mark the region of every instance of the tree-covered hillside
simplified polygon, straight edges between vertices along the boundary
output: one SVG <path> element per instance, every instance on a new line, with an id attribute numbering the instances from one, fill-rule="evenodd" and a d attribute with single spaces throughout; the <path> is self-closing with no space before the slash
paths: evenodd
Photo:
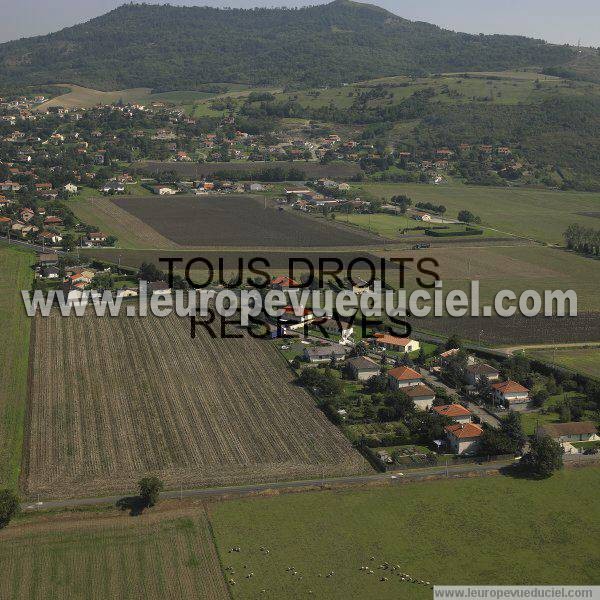
<path id="1" fill-rule="evenodd" d="M 295 84 L 307 85 L 364 80 L 380 76 L 462 70 L 497 70 L 529 65 L 552 68 L 572 59 L 572 49 L 522 37 L 472 35 L 448 31 L 429 24 L 405 20 L 377 7 L 345 0 L 337 0 L 329 4 L 299 9 L 271 9 L 227 10 L 210 8 L 128 4 L 90 21 L 46 36 L 24 39 L 0 45 L 0 84 L 66 82 L 104 89 L 150 86 L 157 88 L 190 89 L 207 82 L 238 82 L 256 84 Z"/>

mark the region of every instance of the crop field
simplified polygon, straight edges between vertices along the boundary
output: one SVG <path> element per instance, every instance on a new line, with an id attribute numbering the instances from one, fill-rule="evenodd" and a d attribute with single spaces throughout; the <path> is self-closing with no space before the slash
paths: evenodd
<path id="1" fill-rule="evenodd" d="M 533 349 L 527 350 L 527 354 L 533 358 L 561 366 L 576 372 L 595 377 L 600 379 L 600 346 L 595 347 L 543 349 Z"/>
<path id="2" fill-rule="evenodd" d="M 26 410 L 30 331 L 31 321 L 26 315 L 20 294 L 21 290 L 30 290 L 33 274 L 30 267 L 34 260 L 34 254 L 0 245 L 0 323 L 0 487 L 16 487 L 20 470 L 25 414 Z"/>
<path id="3" fill-rule="evenodd" d="M 429 202 L 446 205 L 447 209 L 446 217 L 455 218 L 460 210 L 468 210 L 481 217 L 483 225 L 503 232 L 551 243 L 563 243 L 563 233 L 569 225 L 575 223 L 589 227 L 595 226 L 593 219 L 580 213 L 597 212 L 600 208 L 600 194 L 579 192 L 562 192 L 550 190 L 538 190 L 514 188 L 510 189 L 460 185 L 390 184 L 367 183 L 360 186 L 368 196 L 388 199 L 395 195 L 405 194 L 411 197 L 414 205 L 418 202 Z"/>
<path id="4" fill-rule="evenodd" d="M 264 207 L 262 202 L 251 196 L 208 196 L 194 197 L 176 196 L 168 198 L 155 196 L 139 198 L 125 197 L 112 199 L 114 204 L 143 222 L 163 236 L 182 246 L 223 247 L 273 247 L 278 248 L 342 246 L 356 247 L 377 243 L 377 238 L 361 231 L 353 231 L 345 227 L 323 221 L 317 221 L 288 210 L 280 211 L 270 206 Z"/>
<path id="5" fill-rule="evenodd" d="M 175 248 L 176 244 L 159 233 L 143 221 L 120 207 L 109 199 L 104 197 L 90 197 L 70 201 L 69 205 L 79 219 L 87 223 L 91 223 L 107 235 L 112 235 L 118 239 L 118 247 L 135 249 L 144 248 Z"/>
<path id="6" fill-rule="evenodd" d="M 407 319 L 415 329 L 448 337 L 456 334 L 459 338 L 494 346 L 514 346 L 545 343 L 561 343 L 567 340 L 571 342 L 600 342 L 600 312 L 578 314 L 576 317 L 552 317 L 538 316 L 529 318 L 522 316 L 504 318 L 496 316 L 488 317 L 435 318 L 430 316 L 422 318 L 411 317 Z"/>
<path id="7" fill-rule="evenodd" d="M 172 488 L 303 478 L 320 474 L 350 474 L 368 469 L 364 460 L 316 407 L 313 398 L 292 383 L 292 373 L 270 343 L 244 336 L 240 339 L 222 338 L 217 324 L 214 339 L 201 326 L 195 339 L 191 340 L 189 320 L 173 316 L 166 318 L 99 318 L 92 314 L 80 318 L 55 316 L 36 319 L 30 403 L 30 412 L 24 490 L 28 496 L 67 497 L 132 490 L 141 475 L 154 472 Z M 238 329 L 226 333 L 241 335 Z"/>
<path id="8" fill-rule="evenodd" d="M 159 598 L 197 598 L 201 600 L 226 600 L 230 598 L 221 570 L 205 512 L 199 509 L 190 514 L 159 516 L 154 514 L 146 515 L 133 519 L 127 515 L 119 516 L 76 516 L 51 522 L 16 523 L 8 529 L 0 532 L 0 566 L 3 576 L 1 597 L 16 600 L 58 598 L 69 600 L 120 598 L 134 599 Z"/>
<path id="9" fill-rule="evenodd" d="M 292 168 L 303 172 L 307 178 L 316 178 L 327 177 L 341 180 L 350 178 L 362 170 L 357 164 L 344 162 L 333 162 L 325 165 L 315 162 L 297 161 L 293 162 L 287 161 L 255 162 L 221 162 L 195 163 L 148 161 L 140 161 L 132 164 L 132 169 L 147 173 L 153 174 L 173 171 L 182 177 L 199 178 L 210 176 L 222 171 L 233 172 L 249 172 L 256 173 L 268 168 L 280 167 L 287 171 Z"/>
<path id="10" fill-rule="evenodd" d="M 326 599 L 375 598 L 382 600 L 405 598 L 429 600 L 432 596 L 430 586 L 403 581 L 399 573 L 438 585 L 596 585 L 600 583 L 599 562 L 600 507 L 595 496 L 600 480 L 600 467 L 589 468 L 563 471 L 546 480 L 538 481 L 505 477 L 492 477 L 402 485 L 368 490 L 312 493 L 230 501 L 211 506 L 209 514 L 224 566 L 234 567 L 236 585 L 231 588 L 233 598 L 241 600 L 258 597 L 272 599 L 313 597 Z M 227 549 L 237 545 L 242 546 L 239 553 L 227 554 Z M 401 567 L 395 571 L 380 568 L 383 563 Z M 251 579 L 236 575 L 247 571 L 255 573 Z M 268 555 L 260 551 L 261 547 L 269 549 Z M 287 570 L 291 565 L 297 575 Z"/>
<path id="11" fill-rule="evenodd" d="M 579 313 L 600 312 L 600 299 L 597 293 L 597 282 L 600 275 L 600 263 L 592 259 L 559 249 L 536 245 L 510 246 L 463 247 L 459 244 L 443 248 L 437 247 L 416 251 L 402 250 L 398 251 L 374 252 L 387 258 L 394 257 L 412 258 L 415 262 L 406 265 L 406 286 L 410 291 L 417 287 L 416 278 L 419 274 L 415 265 L 419 259 L 434 259 L 440 265 L 434 268 L 430 262 L 425 266 L 438 274 L 446 291 L 456 289 L 469 290 L 472 280 L 479 280 L 481 289 L 481 302 L 490 303 L 497 292 L 508 289 L 518 294 L 526 290 L 533 289 L 543 294 L 544 290 L 575 290 L 578 298 L 577 308 Z M 391 270 L 387 282 L 396 288 L 398 283 Z M 421 276 L 427 284 L 431 281 L 431 277 Z"/>

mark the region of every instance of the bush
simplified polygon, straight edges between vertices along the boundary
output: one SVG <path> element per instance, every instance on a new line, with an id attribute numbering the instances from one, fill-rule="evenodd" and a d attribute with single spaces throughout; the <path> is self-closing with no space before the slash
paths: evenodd
<path id="1" fill-rule="evenodd" d="M 19 499 L 13 490 L 4 489 L 0 491 L 0 529 L 6 526 L 10 521 L 19 511 Z"/>

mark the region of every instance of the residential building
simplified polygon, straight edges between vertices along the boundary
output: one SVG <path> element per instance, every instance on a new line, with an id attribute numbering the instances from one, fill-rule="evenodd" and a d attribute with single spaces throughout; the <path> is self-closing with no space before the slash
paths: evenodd
<path id="1" fill-rule="evenodd" d="M 492 384 L 493 394 L 493 398 L 495 402 L 501 404 L 507 408 L 516 409 L 525 407 L 529 401 L 529 390 L 518 383 L 511 380 L 504 381 Z"/>
<path id="2" fill-rule="evenodd" d="M 537 437 L 548 436 L 560 443 L 569 442 L 580 442 L 599 441 L 600 439 L 596 425 L 590 421 L 583 421 L 579 422 L 557 423 L 547 423 L 538 426 L 536 431 Z"/>
<path id="3" fill-rule="evenodd" d="M 368 357 L 358 356 L 347 360 L 346 364 L 354 380 L 365 381 L 379 374 L 381 367 Z"/>
<path id="4" fill-rule="evenodd" d="M 408 396 L 414 403 L 416 408 L 420 410 L 425 411 L 431 408 L 435 399 L 435 392 L 428 386 L 423 383 L 415 385 L 401 388 L 400 390 Z"/>
<path id="5" fill-rule="evenodd" d="M 375 333 L 373 337 L 376 345 L 387 350 L 397 351 L 403 353 L 411 353 L 420 349 L 420 344 L 418 341 L 399 337 L 385 333 Z"/>
<path id="6" fill-rule="evenodd" d="M 388 378 L 390 386 L 395 390 L 398 390 L 413 386 L 421 384 L 423 380 L 422 376 L 418 372 L 411 368 L 406 366 L 400 366 L 393 369 L 388 372 Z"/>
<path id="7" fill-rule="evenodd" d="M 477 385 L 482 377 L 486 377 L 490 382 L 497 382 L 500 378 L 500 374 L 498 370 L 485 363 L 475 363 L 466 367 L 465 374 L 470 385 Z"/>
<path id="8" fill-rule="evenodd" d="M 453 404 L 438 406 L 434 406 L 431 410 L 442 416 L 450 417 L 455 423 L 471 423 L 472 414 L 471 411 L 459 404 L 454 403 Z"/>
<path id="9" fill-rule="evenodd" d="M 478 425 L 471 423 L 457 423 L 455 424 L 446 426 L 445 430 L 449 446 L 455 454 L 459 455 L 475 453 L 484 430 Z"/>
<path id="10" fill-rule="evenodd" d="M 344 347 L 338 344 L 330 344 L 322 346 L 308 347 L 304 349 L 304 356 L 310 363 L 321 363 L 330 361 L 334 356 L 336 360 L 343 360 L 346 356 L 346 352 Z"/>

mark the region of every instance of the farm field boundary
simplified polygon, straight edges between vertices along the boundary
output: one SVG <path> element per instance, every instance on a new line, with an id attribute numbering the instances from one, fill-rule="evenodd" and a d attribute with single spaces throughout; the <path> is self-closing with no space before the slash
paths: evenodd
<path id="1" fill-rule="evenodd" d="M 309 394 L 292 384 L 292 375 L 271 344 L 244 335 L 241 339 L 211 338 L 202 327 L 196 340 L 190 339 L 189 320 L 176 317 L 100 319 L 91 314 L 81 318 L 36 318 L 36 342 L 33 354 L 34 365 L 30 404 L 31 408 L 25 492 L 28 497 L 64 498 L 133 490 L 139 477 L 150 472 L 162 477 L 168 487 L 201 487 L 296 479 L 314 476 L 342 476 L 370 471 L 366 461 L 316 407 Z M 94 351 L 80 352 L 83 342 Z M 231 330 L 228 335 L 240 335 L 239 330 Z"/>
<path id="2" fill-rule="evenodd" d="M 26 412 L 31 320 L 25 314 L 19 290 L 30 288 L 33 276 L 31 266 L 35 260 L 33 253 L 20 249 L 10 248 L 2 244 L 0 248 L 0 271 L 2 275 L 0 282 L 0 368 L 0 445 L 0 486 L 16 487 L 19 478 Z"/>

